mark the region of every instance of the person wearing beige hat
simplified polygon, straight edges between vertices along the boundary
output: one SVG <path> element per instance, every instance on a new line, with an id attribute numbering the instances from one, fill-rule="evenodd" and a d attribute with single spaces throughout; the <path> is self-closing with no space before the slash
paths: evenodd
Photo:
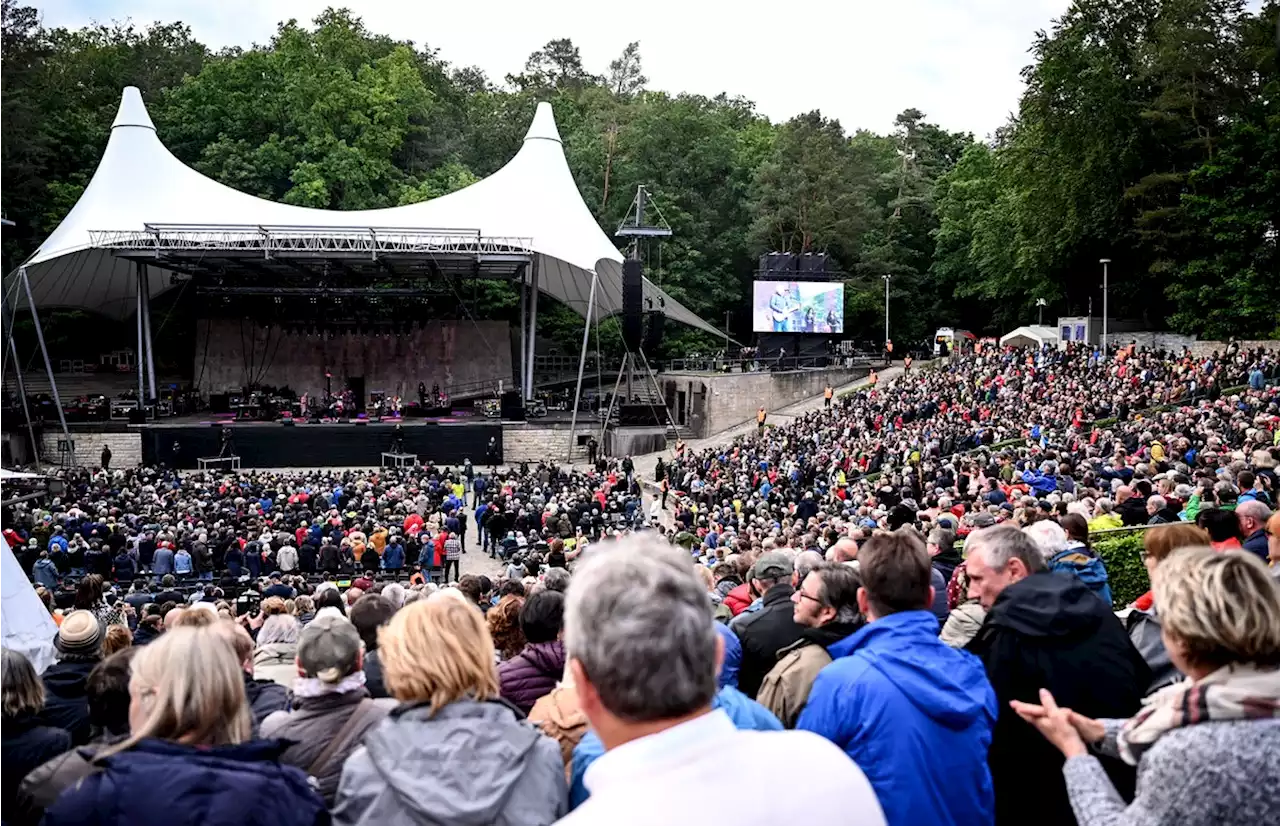
<path id="1" fill-rule="evenodd" d="M 89 674 L 100 660 L 104 629 L 98 618 L 89 610 L 74 610 L 65 616 L 57 634 L 55 645 L 59 653 L 59 661 L 44 672 L 43 677 L 46 699 L 40 718 L 45 724 L 64 729 L 70 733 L 74 745 L 83 745 L 89 741 L 91 734 L 86 686 Z"/>
<path id="2" fill-rule="evenodd" d="M 336 615 L 322 615 L 303 628 L 297 644 L 296 665 L 298 677 L 293 686 L 293 711 L 273 713 L 263 720 L 261 736 L 294 741 L 280 757 L 282 763 L 300 768 L 316 779 L 319 791 L 327 806 L 333 807 L 345 760 L 361 742 L 366 732 L 376 726 L 396 704 L 392 699 L 374 700 L 366 689 L 363 668 L 364 647 L 357 628 L 347 619 Z"/>

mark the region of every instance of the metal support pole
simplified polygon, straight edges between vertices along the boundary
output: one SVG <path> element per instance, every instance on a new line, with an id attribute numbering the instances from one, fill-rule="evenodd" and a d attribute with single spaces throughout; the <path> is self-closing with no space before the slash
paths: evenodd
<path id="1" fill-rule="evenodd" d="M 577 416 L 581 395 L 585 364 L 590 332 L 592 324 L 598 280 L 598 275 L 593 272 L 585 321 L 574 399 L 572 408 L 567 461 L 572 462 Z"/>
<path id="2" fill-rule="evenodd" d="M 886 346 L 890 339 L 889 297 L 890 276 L 887 274 L 883 276 L 885 284 L 885 326 L 884 341 Z"/>
<path id="3" fill-rule="evenodd" d="M 518 377 L 519 381 L 518 388 L 523 395 L 526 384 L 526 367 L 527 361 L 526 357 L 527 339 L 527 287 L 524 276 L 526 273 L 522 272 L 519 282 L 520 298 L 519 308 L 520 328 Z M 527 272 L 529 268 L 527 264 L 524 271 Z"/>
<path id="4" fill-rule="evenodd" d="M 144 364 L 145 360 L 144 317 L 143 286 L 142 282 L 141 265 L 137 265 L 135 281 L 136 293 L 136 349 L 135 360 L 137 369 L 138 391 L 137 389 L 138 409 L 143 412 L 145 404 L 145 383 Z"/>
<path id="5" fill-rule="evenodd" d="M 629 369 L 631 354 L 630 350 L 625 350 L 622 359 L 618 375 L 606 414 L 602 421 L 601 428 L 601 445 L 605 443 L 604 439 L 605 431 L 610 421 L 617 397 L 623 376 L 623 371 Z"/>
<path id="6" fill-rule="evenodd" d="M 63 408 L 52 369 L 50 360 L 36 306 L 32 294 L 26 269 L 25 267 L 20 269 L 20 275 L 33 319 L 36 333 L 46 370 L 64 438 L 70 439 Z"/>
<path id="7" fill-rule="evenodd" d="M 149 281 L 149 272 L 145 264 L 140 264 L 143 307 L 144 339 L 146 358 L 146 366 L 150 392 L 148 401 L 154 405 L 158 402 L 158 395 L 154 361 L 151 323 Z"/>
<path id="8" fill-rule="evenodd" d="M 0 302 L 0 316 L 10 318 L 6 337 L 15 370 L 16 382 L 23 412 L 26 422 L 31 444 L 33 462 L 39 469 L 41 452 L 35 433 L 29 410 L 22 367 L 14 337 L 14 323 L 16 319 L 16 302 L 14 315 L 10 317 L 6 308 Z"/>
<path id="9" fill-rule="evenodd" d="M 1109 259 L 1101 259 L 1100 262 L 1103 266 L 1103 315 L 1102 344 L 1103 358 L 1106 358 L 1107 347 L 1109 342 L 1108 331 L 1108 301 L 1109 297 L 1108 288 L 1108 271 Z"/>
<path id="10" fill-rule="evenodd" d="M 645 369 L 645 372 L 653 387 L 663 411 L 666 415 L 667 426 L 678 434 L 678 426 L 675 421 L 673 414 L 667 406 L 661 387 L 657 381 L 656 377 L 643 351 L 640 351 L 639 355 Z"/>
<path id="11" fill-rule="evenodd" d="M 728 369 L 730 361 L 730 341 L 729 330 L 731 311 L 726 311 L 725 316 L 725 326 L 724 330 L 725 346 L 725 354 L 726 368 Z"/>
<path id="12" fill-rule="evenodd" d="M 534 378 L 534 366 L 536 351 L 536 329 L 538 294 L 539 270 L 538 260 L 535 256 L 532 271 L 532 277 L 530 287 L 528 336 L 526 385 L 524 389 L 524 398 L 529 399 L 533 398 Z"/>

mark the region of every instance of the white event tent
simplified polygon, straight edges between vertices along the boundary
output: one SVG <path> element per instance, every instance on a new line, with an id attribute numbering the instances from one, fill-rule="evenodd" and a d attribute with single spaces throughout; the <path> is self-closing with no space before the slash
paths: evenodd
<path id="1" fill-rule="evenodd" d="M 1019 327 L 1001 337 L 999 341 L 1000 346 L 1031 347 L 1038 348 L 1046 344 L 1056 343 L 1057 331 L 1052 327 L 1037 325 L 1028 325 Z"/>
<path id="2" fill-rule="evenodd" d="M 136 87 L 126 87 L 103 157 L 81 198 L 59 226 L 24 265 L 36 307 L 87 308 L 121 320 L 135 311 L 139 280 L 134 261 L 116 255 L 108 239 L 129 233 L 142 238 L 151 226 L 270 228 L 296 231 L 344 233 L 426 228 L 443 233 L 468 232 L 495 239 L 523 239 L 535 261 L 534 276 L 525 275 L 539 290 L 587 316 L 593 274 L 599 278 L 592 316 L 596 320 L 622 311 L 621 271 L 623 256 L 595 220 L 579 193 L 566 161 L 550 104 L 541 102 L 517 155 L 497 172 L 467 188 L 427 202 L 377 210 L 347 211 L 318 210 L 265 200 L 222 185 L 183 164 L 162 144 Z M 720 335 L 719 331 L 646 280 L 643 294 L 669 318 Z M 169 278 L 148 279 L 150 297 L 171 289 Z M 148 266 L 164 270 L 163 259 Z"/>

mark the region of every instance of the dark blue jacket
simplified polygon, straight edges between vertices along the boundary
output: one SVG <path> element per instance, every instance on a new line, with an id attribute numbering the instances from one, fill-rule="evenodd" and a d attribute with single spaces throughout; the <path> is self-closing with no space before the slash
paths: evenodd
<path id="1" fill-rule="evenodd" d="M 243 552 L 239 549 L 238 544 L 233 544 L 227 551 L 224 557 L 224 564 L 229 573 L 233 576 L 238 578 L 243 574 L 244 556 Z"/>
<path id="2" fill-rule="evenodd" d="M 130 581 L 136 577 L 136 566 L 132 557 L 126 553 L 122 552 L 114 558 L 114 570 L 116 581 L 126 582 Z"/>
<path id="3" fill-rule="evenodd" d="M 1109 577 L 1103 561 L 1089 548 L 1079 545 L 1058 552 L 1048 560 L 1048 566 L 1051 571 L 1070 574 L 1077 577 L 1105 602 L 1108 607 L 1112 607 L 1112 595 L 1109 585 Z"/>
<path id="4" fill-rule="evenodd" d="M 1268 538 L 1265 529 L 1259 529 L 1245 539 L 1242 545 L 1243 550 L 1253 553 L 1261 558 L 1265 565 L 1268 562 L 1269 556 Z"/>
<path id="5" fill-rule="evenodd" d="M 171 549 L 165 548 L 159 548 L 155 550 L 152 562 L 152 574 L 158 577 L 166 574 L 170 574 L 174 573 L 174 553 Z"/>
<path id="6" fill-rule="evenodd" d="M 97 664 L 97 660 L 88 661 L 64 660 L 49 667 L 42 676 L 46 697 L 45 704 L 39 716 L 43 724 L 60 728 L 68 732 L 72 740 L 72 745 L 83 745 L 89 742 L 91 734 L 86 686 L 89 674 Z"/>
<path id="7" fill-rule="evenodd" d="M 6 822 L 15 822 L 12 813 L 18 789 L 23 780 L 32 770 L 72 748 L 71 737 L 66 730 L 45 725 L 39 718 L 27 713 L 16 716 L 5 715 L 0 732 L 3 736 L 2 751 L 0 755 L 0 765 L 3 769 L 3 775 L 0 779 L 0 804 L 6 814 Z"/>
<path id="8" fill-rule="evenodd" d="M 320 797 L 310 786 L 303 770 L 279 764 L 278 757 L 287 744 L 277 741 L 257 741 L 234 746 L 199 748 L 147 738 L 129 750 L 103 759 L 104 770 L 88 776 L 65 791 L 45 813 L 43 826 L 285 826 L 324 826 L 331 821 Z"/>
<path id="9" fill-rule="evenodd" d="M 842 748 L 865 773 L 877 795 L 889 826 L 908 824 L 991 824 L 994 819 L 994 790 L 986 758 L 998 713 L 996 697 L 980 660 L 969 653 L 950 648 L 938 640 L 938 621 L 927 610 L 901 612 L 878 619 L 828 648 L 834 662 L 819 673 L 796 728 L 816 732 Z"/>
<path id="10" fill-rule="evenodd" d="M 403 545 L 398 542 L 391 542 L 386 545 L 381 564 L 384 569 L 395 570 L 403 568 L 405 564 L 405 554 Z"/>

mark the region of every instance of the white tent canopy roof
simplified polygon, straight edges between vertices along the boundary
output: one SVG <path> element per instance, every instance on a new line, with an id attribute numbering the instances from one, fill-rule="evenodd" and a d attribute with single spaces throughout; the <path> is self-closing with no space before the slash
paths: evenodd
<path id="1" fill-rule="evenodd" d="M 56 661 L 56 653 L 53 642 L 58 629 L 48 611 L 35 592 L 34 587 L 6 540 L 0 536 L 0 632 L 4 648 L 22 652 L 29 660 L 39 674 Z"/>
<path id="2" fill-rule="evenodd" d="M 1037 325 L 1028 325 L 1019 327 L 1001 337 L 999 341 L 1000 346 L 1039 347 L 1047 343 L 1051 344 L 1057 341 L 1057 330 L 1052 327 Z"/>
<path id="3" fill-rule="evenodd" d="M 133 262 L 93 245 L 92 231 L 143 232 L 148 224 L 231 226 L 306 227 L 309 231 L 361 228 L 427 228 L 444 231 L 480 231 L 485 238 L 524 238 L 537 258 L 540 290 L 586 316 L 592 271 L 600 276 L 595 316 L 600 319 L 622 310 L 621 269 L 623 256 L 595 220 L 579 193 L 566 161 L 550 103 L 540 103 L 520 150 L 501 170 L 467 188 L 427 202 L 377 210 L 343 211 L 319 210 L 260 199 L 218 183 L 183 164 L 161 143 L 136 86 L 125 88 L 108 144 L 93 177 L 71 212 L 26 263 L 36 306 L 84 308 L 122 320 L 134 313 L 137 280 Z M 646 280 L 644 295 L 673 319 L 719 335 L 716 329 Z M 168 279 L 151 279 L 153 295 L 168 289 Z"/>

